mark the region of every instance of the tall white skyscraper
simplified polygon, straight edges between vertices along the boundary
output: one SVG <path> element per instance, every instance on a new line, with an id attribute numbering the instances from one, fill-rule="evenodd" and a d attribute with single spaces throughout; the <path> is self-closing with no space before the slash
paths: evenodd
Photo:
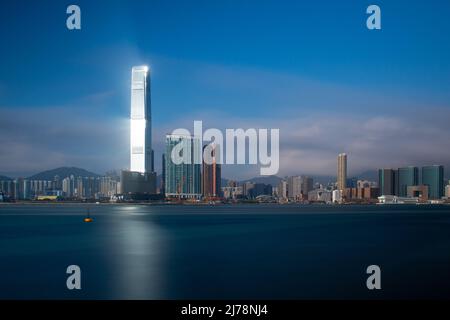
<path id="1" fill-rule="evenodd" d="M 151 102 L 150 79 L 150 73 L 147 66 L 137 66 L 132 68 L 131 99 L 130 133 L 130 171 L 144 173 L 151 172 L 152 164 L 151 128 Z"/>

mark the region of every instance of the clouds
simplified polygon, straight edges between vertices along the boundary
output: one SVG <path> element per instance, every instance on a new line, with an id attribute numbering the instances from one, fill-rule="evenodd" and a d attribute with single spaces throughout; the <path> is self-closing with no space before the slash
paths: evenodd
<path id="1" fill-rule="evenodd" d="M 428 108 L 427 113 L 434 116 L 429 119 L 413 108 L 407 113 L 396 113 L 372 116 L 349 112 L 329 115 L 325 114 L 293 117 L 287 119 L 274 113 L 273 117 L 251 118 L 241 118 L 234 116 L 226 116 L 221 113 L 209 113 L 206 117 L 199 114 L 177 119 L 163 130 L 156 129 L 155 136 L 162 141 L 165 133 L 176 126 L 187 129 L 193 132 L 193 120 L 203 120 L 203 130 L 214 127 L 223 130 L 227 128 L 280 128 L 280 176 L 299 174 L 322 175 L 336 175 L 336 158 L 338 153 L 344 152 L 348 153 L 349 174 L 358 174 L 365 171 L 377 169 L 381 167 L 397 167 L 411 165 L 442 164 L 450 168 L 450 151 L 447 147 L 450 128 L 445 121 L 437 120 L 432 122 L 432 118 L 441 119 L 450 119 L 450 109 Z M 249 178 L 258 175 L 259 170 L 257 166 L 223 166 L 224 176 L 232 178 Z"/>
<path id="2" fill-rule="evenodd" d="M 38 108 L 7 108 L 1 107 L 0 111 L 2 115 L 0 119 L 0 141 L 1 151 L 0 156 L 1 172 L 15 176 L 19 175 L 26 176 L 44 170 L 60 166 L 79 166 L 95 172 L 103 172 L 108 169 L 119 167 L 126 162 L 124 158 L 126 153 L 116 152 L 121 149 L 127 150 L 127 129 L 128 123 L 125 119 L 102 117 L 98 113 L 94 116 L 81 107 L 75 108 L 59 107 Z"/>
<path id="3" fill-rule="evenodd" d="M 156 58 L 157 71 L 152 76 L 152 120 L 156 167 L 159 172 L 166 134 L 178 128 L 186 128 L 193 131 L 193 120 L 202 120 L 205 128 L 233 129 L 240 128 L 280 128 L 280 175 L 304 174 L 317 175 L 335 175 L 337 153 L 348 152 L 350 175 L 383 167 L 396 167 L 406 165 L 443 164 L 450 166 L 450 152 L 448 147 L 450 108 L 431 102 L 426 106 L 421 100 L 413 101 L 406 93 L 393 90 L 389 93 L 308 79 L 295 75 L 253 68 L 229 67 L 166 59 L 159 65 Z M 101 174 L 110 169 L 127 168 L 129 159 L 128 82 L 120 77 L 123 89 L 118 92 L 119 85 L 66 101 L 64 105 L 47 107 L 35 106 L 21 107 L 0 105 L 0 173 L 12 176 L 26 175 L 60 166 L 78 166 Z M 259 168 L 255 166 L 223 166 L 224 177 L 239 179 L 250 178 L 259 174 Z M 175 69 L 179 73 L 170 75 Z"/>
<path id="4" fill-rule="evenodd" d="M 338 116 L 317 115 L 285 119 L 281 117 L 248 119 L 209 114 L 206 118 L 199 115 L 175 119 L 170 123 L 162 124 L 156 123 L 154 129 L 154 145 L 158 172 L 160 164 L 160 156 L 164 149 L 164 136 L 176 128 L 182 127 L 193 131 L 193 120 L 203 120 L 204 129 L 216 127 L 222 130 L 229 128 L 280 128 L 280 175 L 302 174 L 321 175 L 335 175 L 337 153 L 346 152 L 349 156 L 349 173 L 354 174 L 383 167 L 395 167 L 407 165 L 442 164 L 449 166 L 450 150 L 447 146 L 450 129 L 446 122 L 438 121 L 432 123 L 426 122 L 413 112 L 404 115 L 365 117 L 360 115 L 344 114 Z M 10 175 L 26 175 L 54 167 L 71 165 L 85 168 L 92 171 L 101 173 L 112 168 L 126 168 L 128 164 L 128 119 L 124 118 L 93 117 L 87 113 L 62 108 L 20 109 L 9 110 L 2 108 L 0 122 L 0 143 L 2 151 L 0 155 L 1 172 Z M 257 166 L 224 166 L 224 176 L 232 178 L 250 178 L 258 174 L 259 170 Z M 450 112 L 446 110 L 432 110 L 443 118 L 450 119 Z"/>

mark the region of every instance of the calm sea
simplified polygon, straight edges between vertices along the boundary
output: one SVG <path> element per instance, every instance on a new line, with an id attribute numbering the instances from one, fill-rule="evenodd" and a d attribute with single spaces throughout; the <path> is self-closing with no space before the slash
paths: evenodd
<path id="1" fill-rule="evenodd" d="M 94 223 L 83 223 L 87 205 L 56 205 L 0 205 L 0 299 L 41 299 L 55 298 L 64 299 L 266 299 L 429 298 L 450 298 L 450 206 L 303 206 L 253 205 L 231 206 L 158 206 L 136 205 L 90 205 Z M 366 287 L 366 267 L 375 264 L 381 267 L 381 290 L 369 291 Z M 81 269 L 81 290 L 67 290 L 66 285 L 66 267 L 77 264 Z"/>

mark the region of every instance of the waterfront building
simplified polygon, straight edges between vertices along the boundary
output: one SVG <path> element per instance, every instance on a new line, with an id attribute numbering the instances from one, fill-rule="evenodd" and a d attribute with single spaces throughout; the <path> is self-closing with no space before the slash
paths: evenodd
<path id="1" fill-rule="evenodd" d="M 429 187 L 426 185 L 418 185 L 416 186 L 408 186 L 407 189 L 407 197 L 413 198 L 417 198 L 421 201 L 427 201 L 429 198 Z"/>
<path id="2" fill-rule="evenodd" d="M 302 191 L 302 180 L 300 176 L 292 176 L 288 178 L 287 186 L 288 190 L 288 196 L 289 200 L 291 200 L 296 201 L 301 199 Z"/>
<path id="3" fill-rule="evenodd" d="M 320 189 L 315 189 L 317 190 L 313 190 L 308 193 L 308 200 L 311 202 L 319 202 L 330 203 L 332 200 L 332 192 L 328 190 Z"/>
<path id="4" fill-rule="evenodd" d="M 279 199 L 286 200 L 288 199 L 288 185 L 287 181 L 283 180 L 281 180 L 278 185 L 277 190 L 277 195 Z"/>
<path id="5" fill-rule="evenodd" d="M 125 170 L 121 172 L 121 188 L 123 194 L 127 194 L 132 196 L 136 194 L 145 195 L 152 195 L 156 193 L 156 175 L 153 173 L 144 173 L 133 171 L 125 171 Z"/>
<path id="6" fill-rule="evenodd" d="M 301 176 L 301 192 L 302 196 L 307 196 L 309 192 L 313 190 L 313 178 L 309 177 L 310 176 Z"/>
<path id="7" fill-rule="evenodd" d="M 223 197 L 226 199 L 233 199 L 233 200 L 242 198 L 243 196 L 243 187 L 239 186 L 225 186 L 227 187 L 222 187 L 222 189 Z"/>
<path id="8" fill-rule="evenodd" d="M 383 195 L 396 195 L 397 193 L 397 174 L 396 170 L 392 169 L 379 169 L 378 172 L 378 185 L 380 189 L 380 194 Z"/>
<path id="9" fill-rule="evenodd" d="M 441 165 L 433 165 L 431 166 L 426 166 L 422 167 L 422 184 L 428 186 L 428 199 L 441 199 L 444 195 L 444 167 Z"/>
<path id="10" fill-rule="evenodd" d="M 379 197 L 378 198 L 378 203 L 381 204 L 417 204 L 418 202 L 418 198 L 402 197 L 397 196 L 393 195 L 383 195 Z"/>
<path id="11" fill-rule="evenodd" d="M 332 193 L 332 202 L 335 203 L 341 203 L 342 201 L 342 194 L 341 190 L 333 190 Z"/>
<path id="12" fill-rule="evenodd" d="M 202 194 L 201 189 L 201 148 L 199 139 L 190 136 L 180 135 L 173 135 L 171 134 L 166 136 L 166 144 L 165 179 L 165 191 L 166 197 L 187 198 L 200 198 Z M 172 151 L 179 146 L 186 154 L 179 155 L 185 160 L 178 164 L 174 163 L 172 156 Z"/>
<path id="13" fill-rule="evenodd" d="M 401 197 L 407 197 L 407 187 L 410 186 L 414 186 L 418 185 L 418 168 L 413 166 L 409 166 L 409 167 L 398 168 L 397 172 L 398 182 L 398 195 Z"/>

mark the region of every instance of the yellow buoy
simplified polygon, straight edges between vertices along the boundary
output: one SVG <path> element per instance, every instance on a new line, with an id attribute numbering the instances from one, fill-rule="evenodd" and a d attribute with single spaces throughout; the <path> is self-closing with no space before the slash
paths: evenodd
<path id="1" fill-rule="evenodd" d="M 93 220 L 90 216 L 90 210 L 88 206 L 87 211 L 87 215 L 84 219 L 84 222 L 93 222 Z"/>

